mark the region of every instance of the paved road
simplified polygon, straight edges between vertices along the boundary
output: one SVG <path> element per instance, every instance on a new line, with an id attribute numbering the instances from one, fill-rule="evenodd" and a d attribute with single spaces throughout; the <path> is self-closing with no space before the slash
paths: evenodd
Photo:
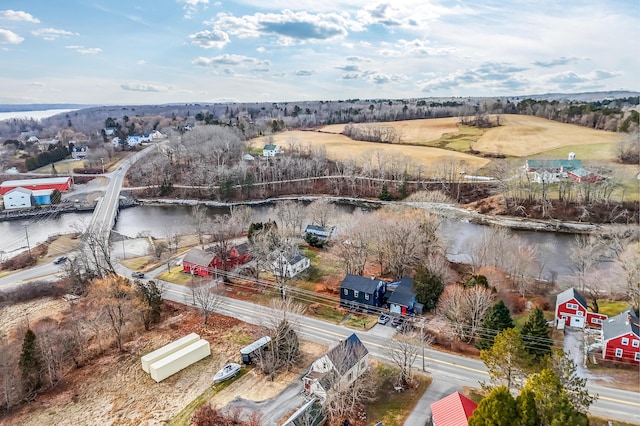
<path id="1" fill-rule="evenodd" d="M 424 352 L 428 375 L 432 375 L 435 385 L 433 398 L 439 397 L 441 393 L 455 388 L 460 389 L 464 385 L 478 388 L 480 382 L 488 382 L 488 377 L 484 364 L 479 360 L 428 349 Z M 640 393 L 625 390 L 600 386 L 590 382 L 588 386 L 590 391 L 600 396 L 589 411 L 594 415 L 640 423 Z M 296 316 L 301 334 L 308 340 L 332 346 L 353 333 L 352 329 L 304 316 Z M 221 314 L 229 315 L 249 323 L 259 324 L 275 314 L 271 309 L 247 302 L 229 298 L 225 298 L 218 310 Z M 372 331 L 356 332 L 374 358 L 389 362 L 388 351 L 390 336 Z M 183 286 L 165 283 L 165 299 L 183 303 L 188 300 L 188 289 Z M 430 411 L 427 405 L 419 406 L 417 416 L 426 419 Z M 422 357 L 419 356 L 413 366 L 418 370 L 422 369 Z"/>
<path id="2" fill-rule="evenodd" d="M 0 278 L 0 290 L 8 290 L 13 289 L 22 284 L 34 281 L 50 281 L 55 280 L 61 277 L 63 272 L 63 265 L 56 265 L 52 263 L 47 263 L 26 270 L 18 271 L 4 277 Z"/>

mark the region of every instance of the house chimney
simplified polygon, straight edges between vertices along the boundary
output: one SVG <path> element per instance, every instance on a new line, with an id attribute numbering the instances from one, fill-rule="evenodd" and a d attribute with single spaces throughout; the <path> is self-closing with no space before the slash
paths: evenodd
<path id="1" fill-rule="evenodd" d="M 371 276 L 371 280 L 375 280 L 375 275 L 372 274 Z"/>

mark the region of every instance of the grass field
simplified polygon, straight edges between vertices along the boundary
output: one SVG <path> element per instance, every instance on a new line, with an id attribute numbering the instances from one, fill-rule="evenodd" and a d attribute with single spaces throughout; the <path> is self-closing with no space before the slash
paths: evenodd
<path id="1" fill-rule="evenodd" d="M 401 143 L 410 144 L 420 144 L 441 138 L 445 133 L 458 133 L 460 130 L 458 126 L 459 118 L 455 117 L 428 119 L 388 122 L 374 123 L 371 125 L 389 126 L 394 127 L 401 136 Z M 346 125 L 342 124 L 324 126 L 321 130 L 325 132 L 340 134 Z"/>
<path id="2" fill-rule="evenodd" d="M 473 145 L 474 149 L 481 152 L 489 152 L 521 157 L 528 156 L 568 146 L 582 146 L 594 144 L 614 146 L 620 139 L 621 135 L 615 133 L 591 129 L 575 125 L 561 123 L 533 116 L 519 115 L 502 115 L 501 120 L 501 126 L 490 129 Z"/>
<path id="3" fill-rule="evenodd" d="M 361 160 L 367 155 L 372 155 L 380 150 L 389 156 L 398 154 L 410 157 L 416 163 L 421 164 L 427 168 L 435 168 L 447 163 L 464 161 L 466 170 L 473 172 L 487 164 L 489 160 L 458 152 L 425 146 L 419 146 L 355 141 L 341 134 L 300 131 L 290 131 L 274 135 L 274 142 L 280 146 L 286 151 L 291 140 L 300 145 L 323 146 L 326 150 L 329 158 L 339 160 L 354 159 Z M 264 139 L 257 144 L 264 144 Z"/>

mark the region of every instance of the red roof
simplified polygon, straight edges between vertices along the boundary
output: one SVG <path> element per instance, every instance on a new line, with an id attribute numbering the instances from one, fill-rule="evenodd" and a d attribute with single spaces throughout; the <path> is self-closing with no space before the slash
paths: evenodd
<path id="1" fill-rule="evenodd" d="M 458 392 L 456 392 L 431 404 L 432 420 L 434 426 L 468 426 L 468 419 L 473 413 L 477 407 L 477 404 Z"/>

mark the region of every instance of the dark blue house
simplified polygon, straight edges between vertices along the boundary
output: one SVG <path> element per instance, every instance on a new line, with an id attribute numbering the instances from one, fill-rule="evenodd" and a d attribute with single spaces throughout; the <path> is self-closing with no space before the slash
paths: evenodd
<path id="1" fill-rule="evenodd" d="M 382 306 L 385 302 L 384 297 L 386 290 L 387 283 L 383 281 L 375 279 L 375 277 L 368 278 L 349 274 L 347 274 L 340 286 L 340 305 L 346 307 L 350 307 L 359 305 L 368 305 L 376 308 Z"/>
<path id="2" fill-rule="evenodd" d="M 389 297 L 387 301 L 390 307 L 390 312 L 405 315 L 409 313 L 422 313 L 422 306 L 416 302 L 416 296 L 413 290 L 413 279 L 405 275 L 400 281 L 388 284 L 390 288 L 393 289 L 393 293 Z M 418 311 L 420 312 L 415 312 L 416 305 L 420 305 Z"/>

